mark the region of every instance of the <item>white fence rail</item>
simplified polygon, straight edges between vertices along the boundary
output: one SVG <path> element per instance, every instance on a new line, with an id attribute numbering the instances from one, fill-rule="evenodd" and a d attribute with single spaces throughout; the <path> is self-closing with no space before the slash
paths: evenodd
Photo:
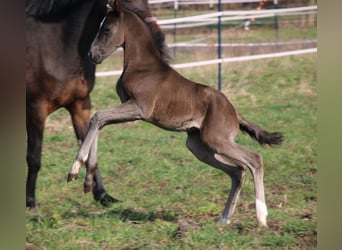
<path id="1" fill-rule="evenodd" d="M 317 4 L 312 6 L 298 7 L 293 8 L 273 9 L 262 10 L 228 11 L 224 11 L 205 14 L 193 16 L 179 18 L 158 20 L 157 22 L 161 27 L 165 29 L 173 27 L 169 25 L 178 24 L 177 28 L 178 27 L 182 27 L 179 24 L 186 25 L 186 23 L 194 23 L 202 22 L 202 25 L 206 25 L 213 22 L 217 22 L 217 18 L 220 17 L 222 21 L 243 20 L 251 18 L 260 18 L 269 17 L 277 15 L 291 15 L 295 13 L 298 14 L 304 12 L 312 13 L 313 11 L 317 11 Z M 189 27 L 189 24 L 188 25 L 185 27 Z"/>
<path id="2" fill-rule="evenodd" d="M 262 42 L 245 42 L 225 43 L 221 43 L 220 45 L 222 48 L 227 47 L 263 47 L 276 46 L 297 45 L 302 45 L 315 44 L 317 43 L 317 39 L 306 39 L 304 40 L 296 40 L 284 41 Z M 168 44 L 169 49 L 170 48 L 179 47 L 187 48 L 185 47 L 193 48 L 197 47 L 198 48 L 218 47 L 219 45 L 218 43 L 201 43 L 197 41 L 199 40 L 193 40 L 195 41 L 184 42 L 180 42 Z"/>
<path id="3" fill-rule="evenodd" d="M 195 0 L 191 1 L 187 0 L 149 0 L 149 4 L 154 4 L 169 3 L 173 3 L 176 5 L 185 5 L 202 4 L 202 5 L 206 4 L 211 5 L 216 4 L 220 1 L 216 0 Z M 223 4 L 230 3 L 249 3 L 260 2 L 263 0 L 221 0 L 222 5 Z"/>
<path id="4" fill-rule="evenodd" d="M 202 66 L 223 63 L 237 62 L 246 61 L 264 59 L 280 57 L 288 56 L 292 55 L 296 55 L 312 53 L 317 53 L 317 48 L 309 48 L 311 49 L 306 49 L 290 51 L 281 52 L 264 54 L 258 55 L 253 55 L 237 57 L 224 58 L 220 59 L 216 59 L 203 61 L 186 63 L 180 64 L 170 65 L 174 68 L 177 69 L 181 69 L 185 68 Z M 114 76 L 121 75 L 122 71 L 123 70 L 115 70 L 113 71 L 101 72 L 97 72 L 96 75 L 97 77 Z"/>

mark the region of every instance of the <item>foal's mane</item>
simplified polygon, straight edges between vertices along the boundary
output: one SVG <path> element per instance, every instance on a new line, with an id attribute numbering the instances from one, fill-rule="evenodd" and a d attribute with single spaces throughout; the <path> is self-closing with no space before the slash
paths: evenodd
<path id="1" fill-rule="evenodd" d="M 171 58 L 168 52 L 168 48 L 165 42 L 165 35 L 162 31 L 160 27 L 157 23 L 156 19 L 152 14 L 147 3 L 143 6 L 147 8 L 140 7 L 130 4 L 125 1 L 123 1 L 123 6 L 122 4 L 123 9 L 127 11 L 137 15 L 146 25 L 150 31 L 159 51 L 163 59 L 167 62 L 171 60 Z"/>

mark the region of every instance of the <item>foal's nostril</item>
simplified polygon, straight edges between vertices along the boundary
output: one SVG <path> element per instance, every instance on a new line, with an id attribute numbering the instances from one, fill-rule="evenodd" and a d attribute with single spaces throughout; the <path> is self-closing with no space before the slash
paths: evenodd
<path id="1" fill-rule="evenodd" d="M 95 60 L 94 59 L 91 51 L 89 51 L 88 54 L 88 58 L 91 63 L 96 64 Z"/>
<path id="2" fill-rule="evenodd" d="M 89 61 L 93 63 L 94 64 L 99 64 L 103 61 L 99 58 L 101 58 L 98 54 L 98 53 L 96 50 L 94 54 L 90 51 L 89 50 L 88 55 Z"/>

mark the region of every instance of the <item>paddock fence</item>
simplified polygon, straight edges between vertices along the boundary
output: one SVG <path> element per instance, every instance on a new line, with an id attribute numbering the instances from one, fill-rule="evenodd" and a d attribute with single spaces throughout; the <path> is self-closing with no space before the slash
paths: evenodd
<path id="1" fill-rule="evenodd" d="M 279 40 L 277 36 L 278 29 L 276 30 L 274 41 L 258 42 L 221 42 L 220 35 L 223 25 L 238 21 L 241 23 L 236 28 L 240 28 L 249 20 L 253 19 L 261 20 L 273 18 L 275 23 L 277 17 L 282 16 L 311 16 L 317 17 L 317 5 L 306 6 L 285 8 L 242 10 L 222 10 L 203 14 L 167 19 L 157 19 L 157 22 L 166 33 L 173 30 L 174 38 L 174 42 L 167 44 L 169 48 L 173 49 L 175 55 L 175 50 L 193 50 L 203 48 L 213 48 L 218 51 L 222 51 L 223 48 L 234 48 L 234 53 L 231 53 L 230 57 L 226 57 L 222 58 L 220 54 L 215 58 L 200 61 L 175 64 L 170 65 L 175 69 L 179 69 L 204 66 L 209 65 L 216 64 L 220 67 L 222 63 L 229 63 L 280 57 L 313 53 L 317 53 L 317 39 L 303 39 Z M 211 25 L 217 27 L 218 39 L 217 43 L 207 42 L 200 40 L 192 40 L 184 42 L 176 42 L 176 30 L 187 29 L 195 30 L 199 28 L 206 29 Z M 190 4 L 189 1 L 161 0 L 149 0 L 150 5 L 170 3 L 181 5 Z M 122 69 L 112 70 L 113 71 L 96 72 L 96 77 L 116 76 L 122 74 Z M 262 2 L 256 0 L 220 0 L 224 3 L 233 3 Z M 191 1 L 191 4 L 217 4 L 219 1 L 207 0 L 199 0 L 195 1 Z M 248 56 L 242 53 L 247 47 L 251 49 Z M 218 77 L 220 82 L 220 77 L 221 73 L 219 68 Z M 265 54 L 262 48 L 268 48 Z M 197 31 L 202 32 L 203 30 Z"/>

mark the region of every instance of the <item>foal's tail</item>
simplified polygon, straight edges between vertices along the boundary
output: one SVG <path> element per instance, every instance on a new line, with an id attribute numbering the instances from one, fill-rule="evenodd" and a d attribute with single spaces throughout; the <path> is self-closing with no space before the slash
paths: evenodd
<path id="1" fill-rule="evenodd" d="M 236 114 L 238 115 L 239 127 L 241 131 L 246 133 L 259 143 L 261 146 L 268 145 L 279 145 L 281 144 L 283 140 L 283 136 L 281 133 L 277 132 L 269 132 L 263 129 L 257 125 L 244 119 L 240 114 Z"/>

